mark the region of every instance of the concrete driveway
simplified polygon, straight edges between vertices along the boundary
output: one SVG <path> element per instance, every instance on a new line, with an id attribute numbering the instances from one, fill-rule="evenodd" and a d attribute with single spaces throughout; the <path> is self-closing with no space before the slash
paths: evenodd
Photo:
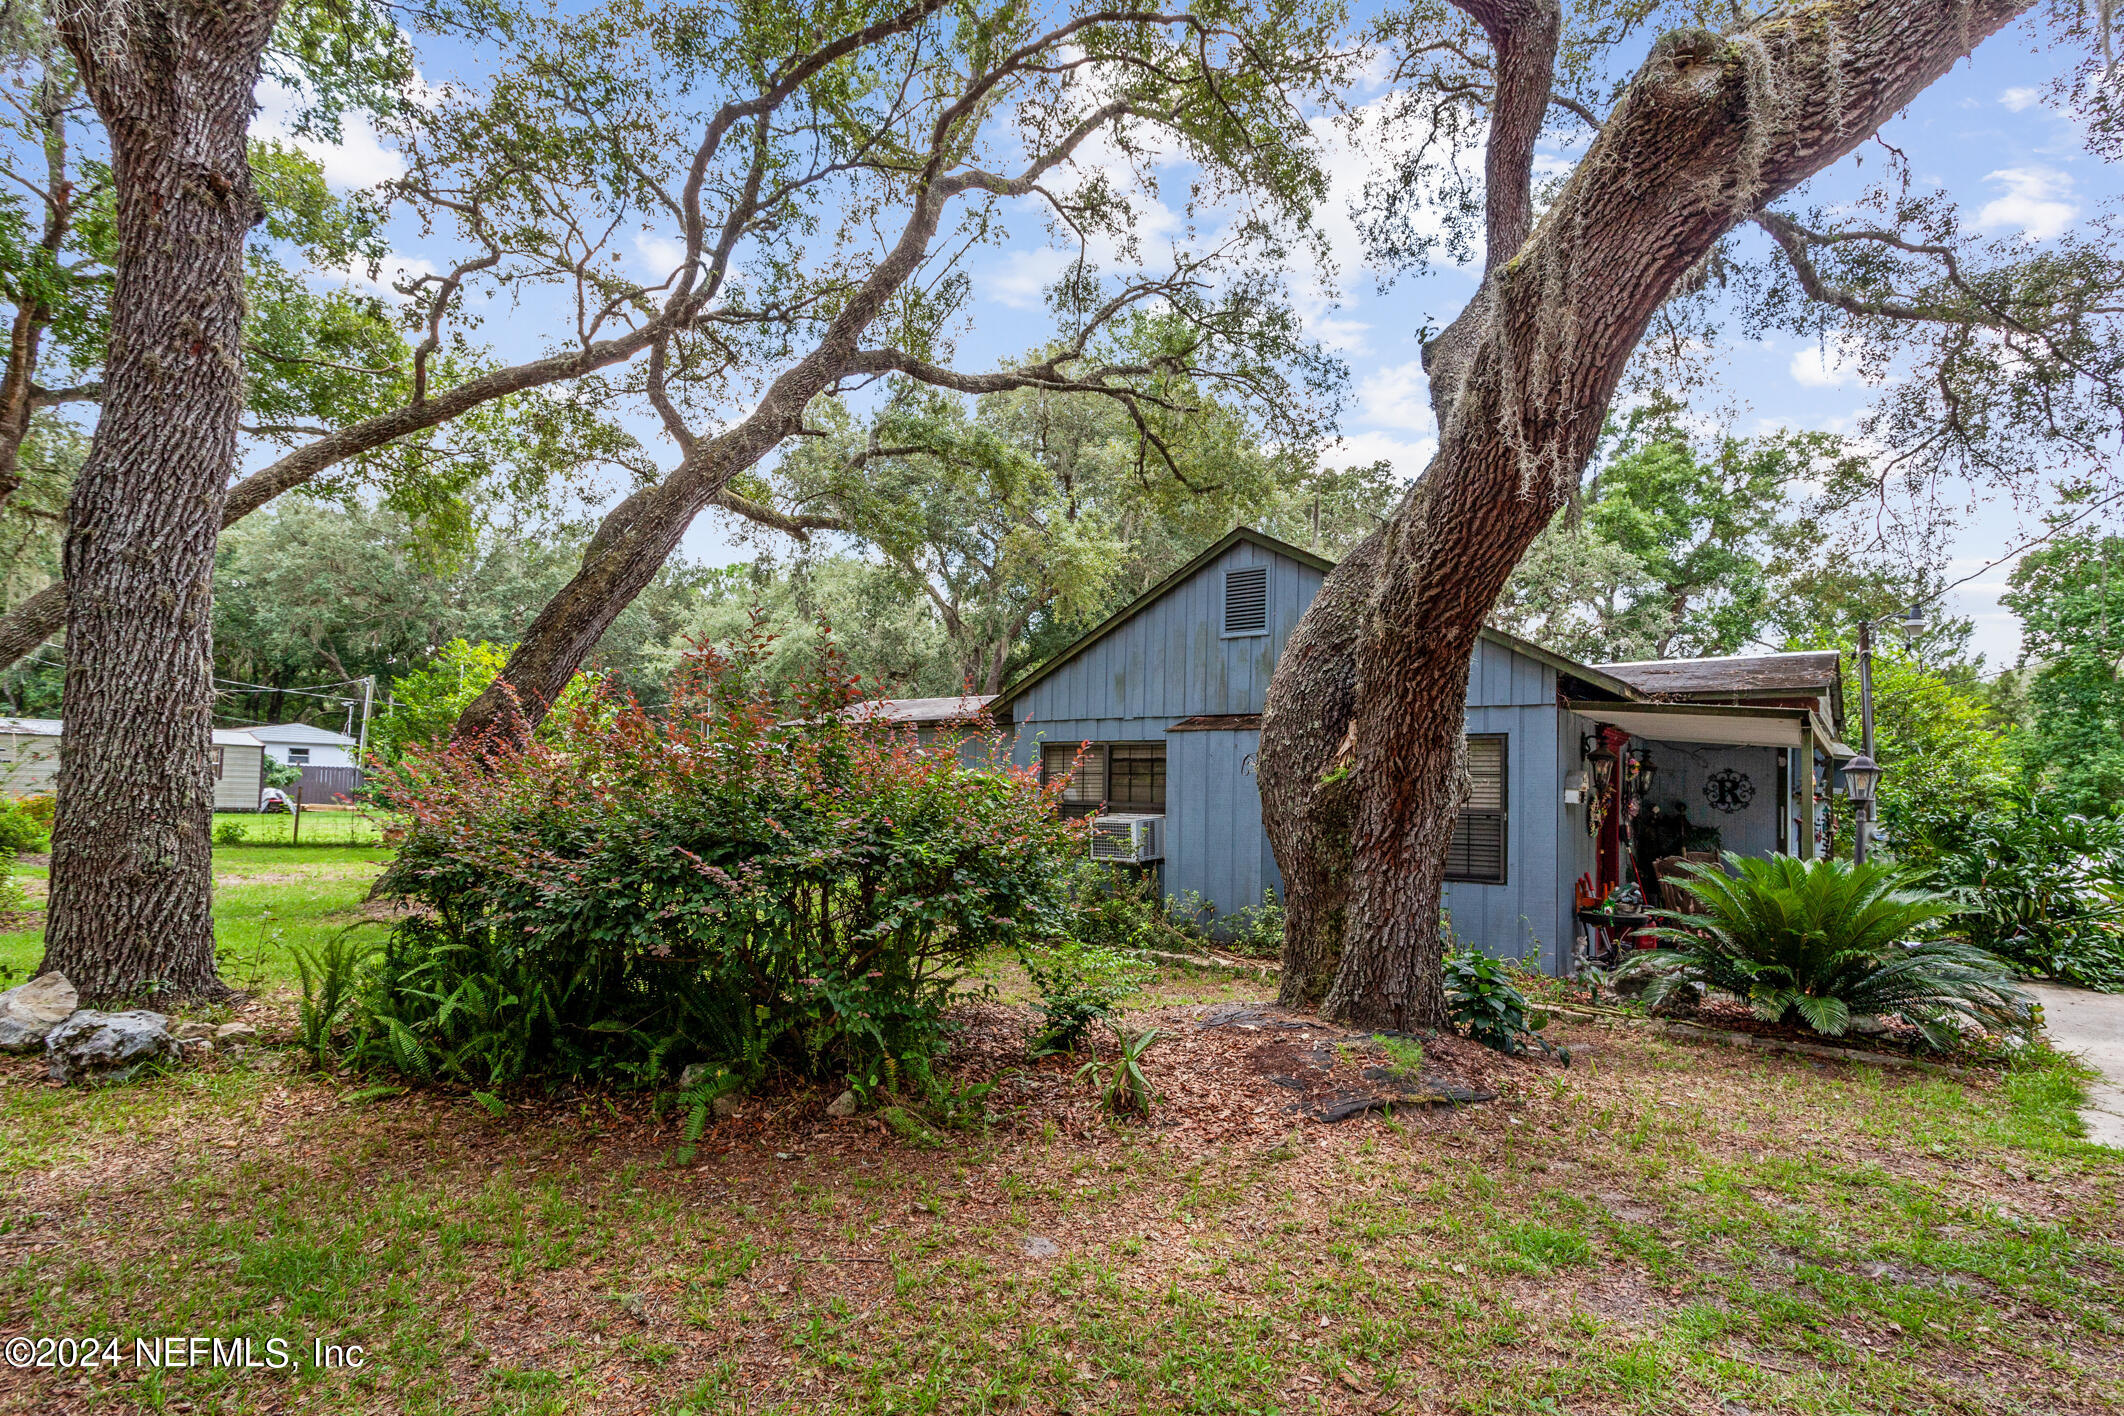
<path id="1" fill-rule="evenodd" d="M 2124 1149 L 2124 994 L 2108 994 L 2049 984 L 2024 984 L 2043 1006 L 2046 1032 L 2058 1050 L 2078 1054 L 2101 1074 L 2101 1079 L 2090 1085 L 2088 1105 L 2080 1112 L 2088 1128 L 2088 1140 Z"/>

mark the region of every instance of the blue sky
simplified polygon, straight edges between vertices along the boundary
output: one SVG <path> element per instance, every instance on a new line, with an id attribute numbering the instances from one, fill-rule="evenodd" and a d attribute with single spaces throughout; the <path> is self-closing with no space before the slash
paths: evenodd
<path id="1" fill-rule="evenodd" d="M 2117 173 L 2085 150 L 2073 120 L 2045 105 L 2044 90 L 2072 59 L 2047 50 L 2040 35 L 2024 28 L 1996 36 L 1882 133 L 1908 156 L 1916 184 L 1951 191 L 1982 234 L 2046 240 L 2089 216 L 2117 195 Z M 1333 285 L 1301 283 L 1301 306 L 1310 332 L 1347 361 L 1352 376 L 1340 443 L 1326 455 L 1335 464 L 1389 460 L 1402 477 L 1418 473 L 1436 445 L 1416 332 L 1448 321 L 1474 289 L 1474 272 L 1445 265 L 1378 289 L 1382 273 L 1366 266 L 1348 209 L 1372 171 L 1377 138 L 1329 145 L 1336 192 L 1318 217 L 1333 237 L 1342 278 Z M 1832 346 L 1788 338 L 1746 344 L 1729 337 L 1714 365 L 1716 384 L 1694 403 L 1704 417 L 1746 434 L 1784 427 L 1851 431 L 1874 393 Z M 1034 343 L 1045 325 L 1040 291 L 1063 261 L 1031 213 L 1013 223 L 1008 244 L 976 253 L 970 262 L 979 303 L 958 347 L 961 367 L 986 368 Z M 1949 550 L 1948 579 L 1970 574 L 2040 528 L 2039 507 L 1971 499 Z M 1996 602 L 2010 565 L 1991 570 L 1951 595 L 1949 607 L 1977 623 L 1976 647 L 1998 665 L 2015 657 L 2016 623 Z M 338 187 L 364 186 L 397 174 L 398 156 L 358 122 L 335 148 L 312 147 Z M 1847 199 L 1880 169 L 1882 150 L 1870 145 L 1782 206 L 1790 210 Z M 555 312 L 529 304 L 487 307 L 482 335 L 501 348 L 546 342 L 544 321 Z M 733 545 L 729 524 L 710 512 L 687 535 L 684 553 L 711 563 L 750 558 L 754 551 Z M 479 84 L 478 54 L 423 50 L 424 79 Z M 448 250 L 401 226 L 396 262 L 415 270 L 447 261 Z M 1143 208 L 1148 251 L 1183 224 L 1172 209 L 1152 203 Z M 288 105 L 284 95 L 263 91 L 259 132 L 281 131 Z M 664 248 L 652 234 L 635 243 L 644 273 L 657 271 Z M 1567 167 L 1571 154 L 1551 147 L 1542 156 L 1547 172 Z M 1379 97 L 1377 86 L 1350 96 L 1361 105 Z M 1101 164 L 1100 153 L 1087 152 L 1085 167 Z"/>

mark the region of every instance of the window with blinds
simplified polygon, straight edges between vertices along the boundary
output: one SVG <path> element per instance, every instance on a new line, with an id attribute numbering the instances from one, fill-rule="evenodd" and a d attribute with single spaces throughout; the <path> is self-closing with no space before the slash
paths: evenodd
<path id="1" fill-rule="evenodd" d="M 1466 740 L 1466 757 L 1471 786 L 1469 797 L 1457 821 L 1447 855 L 1445 879 L 1455 881 L 1495 884 L 1506 884 L 1506 843 L 1508 772 L 1506 735 L 1469 735 Z"/>
<path id="2" fill-rule="evenodd" d="M 1107 798 L 1109 811 L 1158 812 L 1164 810 L 1166 754 L 1164 743 L 1114 743 L 1108 747 Z"/>
<path id="3" fill-rule="evenodd" d="M 1061 808 L 1065 816 L 1079 816 L 1093 813 L 1106 798 L 1106 752 L 1101 745 L 1096 744 L 1083 748 L 1082 760 L 1078 760 L 1080 744 L 1068 743 L 1043 745 L 1042 762 L 1042 780 L 1048 784 L 1068 778 L 1060 798 Z"/>
<path id="4" fill-rule="evenodd" d="M 1224 581 L 1223 634 L 1231 636 L 1267 633 L 1268 624 L 1267 605 L 1268 566 L 1255 566 L 1225 571 Z"/>

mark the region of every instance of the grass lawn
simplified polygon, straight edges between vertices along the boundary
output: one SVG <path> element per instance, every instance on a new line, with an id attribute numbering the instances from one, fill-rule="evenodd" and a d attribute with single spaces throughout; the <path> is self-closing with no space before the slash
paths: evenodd
<path id="1" fill-rule="evenodd" d="M 517 1103 L 497 1119 L 462 1099 L 420 1092 L 361 1102 L 360 1082 L 303 1074 L 271 1051 L 97 1093 L 49 1088 L 28 1061 L 0 1068 L 0 1335 L 170 1336 L 282 1338 L 304 1370 L 0 1371 L 0 1411 L 403 1412 L 1105 1412 L 2040 1413 L 2124 1411 L 2124 1155 L 2075 1140 L 2076 1073 L 2047 1054 L 2002 1077 L 1910 1075 L 1682 1043 L 1638 1030 L 1562 1021 L 1550 1032 L 1595 1048 L 1574 1067 L 1514 1063 L 1491 1104 L 1322 1125 L 1290 1118 L 1258 1078 L 1183 1076 L 1196 1003 L 1261 995 L 1259 982 L 1170 975 L 1144 1003 L 1172 1033 L 1146 1058 L 1153 1083 L 1176 1096 L 1147 1127 L 1100 1122 L 1067 1064 L 1026 1065 L 995 1092 L 987 1131 L 942 1134 L 823 1115 L 825 1093 L 749 1100 L 679 1165 L 676 1125 L 631 1099 L 573 1095 Z M 353 920 L 377 857 L 243 848 L 216 855 L 238 954 L 267 906 L 288 938 Z M 310 1368 L 316 1340 L 364 1348 L 361 1368 Z M 245 1014 L 284 1029 L 284 973 Z"/>
<path id="2" fill-rule="evenodd" d="M 310 943 L 365 920 L 362 899 L 391 853 L 375 845 L 310 845 L 308 821 L 300 848 L 268 843 L 214 846 L 216 940 L 222 975 L 238 988 L 291 987 L 296 975 L 286 945 Z M 12 931 L 0 932 L 0 981 L 19 982 L 34 971 L 42 957 L 42 917 L 40 912 Z M 41 909 L 48 873 L 46 866 L 18 861 L 12 869 Z M 286 817 L 245 817 L 247 826 L 280 821 L 284 840 Z"/>

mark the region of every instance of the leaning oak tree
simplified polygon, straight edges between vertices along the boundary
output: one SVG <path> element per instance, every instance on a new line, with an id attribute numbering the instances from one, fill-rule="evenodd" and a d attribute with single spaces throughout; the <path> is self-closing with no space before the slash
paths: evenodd
<path id="1" fill-rule="evenodd" d="M 464 278 L 496 259 L 486 242 L 450 268 L 401 287 L 410 341 L 376 300 L 313 290 L 274 255 L 277 244 L 323 266 L 363 254 L 363 214 L 329 196 L 315 164 L 289 147 L 248 139 L 260 71 L 301 86 L 300 129 L 325 137 L 349 107 L 388 114 L 412 73 L 401 38 L 379 11 L 340 0 L 214 7 L 53 1 L 9 7 L 0 22 L 0 95 L 11 110 L 0 155 L 0 298 L 14 307 L 0 385 L 0 504 L 20 486 L 19 454 L 33 421 L 66 404 L 100 412 L 88 456 L 74 478 L 61 578 L 0 615 L 0 663 L 13 664 L 65 628 L 69 666 L 44 968 L 64 971 L 93 999 L 152 992 L 217 995 L 210 913 L 210 579 L 218 530 L 285 492 L 330 478 L 423 510 L 503 466 L 513 485 L 532 484 L 611 448 L 612 436 L 573 399 L 528 395 L 635 358 L 694 307 L 677 300 L 621 329 L 509 366 L 485 356 L 457 329 Z M 241 451 L 283 454 L 230 486 Z M 42 209 L 33 220 L 16 203 L 22 190 Z M 445 446 L 433 434 L 446 423 L 459 433 Z M 69 375 L 63 387 L 44 384 L 48 369 Z"/>
<path id="2" fill-rule="evenodd" d="M 659 10 L 646 20 L 631 3 L 608 6 L 537 29 L 479 102 L 441 116 L 413 151 L 409 183 L 437 216 L 509 232 L 511 262 L 561 281 L 604 270 L 606 294 L 578 305 L 579 320 L 602 322 L 650 298 L 624 278 L 626 236 L 643 252 L 671 252 L 663 285 L 706 305 L 694 327 L 661 333 L 630 390 L 654 413 L 678 460 L 606 515 L 575 576 L 530 623 L 505 671 L 458 723 L 461 740 L 537 722 L 623 607 L 650 581 L 699 512 L 716 505 L 795 532 L 807 524 L 774 509 L 756 467 L 791 440 L 821 432 L 805 421 L 822 399 L 918 385 L 974 397 L 1022 389 L 1114 399 L 1160 466 L 1159 425 L 1200 394 L 1226 397 L 1278 419 L 1281 440 L 1302 444 L 1331 400 L 1338 371 L 1305 345 L 1276 274 L 1325 186 L 1306 137 L 1306 108 L 1346 77 L 1331 5 L 1210 3 L 1162 12 L 1082 3 L 969 5 L 899 4 L 708 6 Z M 953 345 L 978 293 L 966 257 L 1001 239 L 1010 220 L 1044 220 L 1077 248 L 1049 289 L 1054 326 L 1034 357 L 983 373 L 955 366 Z M 1145 260 L 1141 193 L 1178 165 L 1189 190 L 1155 269 Z M 541 153 L 535 177 L 496 177 L 512 154 Z M 1128 337 L 1156 319 L 1153 347 Z"/>
<path id="3" fill-rule="evenodd" d="M 1265 819 L 1289 892 L 1283 1000 L 1363 1025 L 1402 1027 L 1444 1023 L 1439 905 L 1446 848 L 1465 787 L 1460 761 L 1470 651 L 1515 562 L 1575 490 L 1631 356 L 1662 310 L 1700 288 L 1724 241 L 1742 223 L 1762 223 L 1790 265 L 1785 277 L 1854 319 L 1861 340 L 1904 322 L 1941 330 L 1931 381 L 1953 405 L 1947 433 L 1913 414 L 1901 428 L 1919 461 L 1956 442 L 1976 468 L 2022 397 L 2073 403 L 2036 437 L 2086 452 L 2117 431 L 2113 336 L 2092 327 L 2115 308 L 2113 263 L 2013 257 L 1975 274 L 1957 263 L 1963 243 L 1901 233 L 1899 226 L 1939 217 L 1937 203 L 1884 201 L 1897 221 L 1823 229 L 1767 208 L 1853 149 L 1984 39 L 2030 7 L 2024 0 L 1842 0 L 1780 5 L 1718 31 L 1690 26 L 1663 34 L 1602 114 L 1585 79 L 1586 55 L 1637 27 L 1640 7 L 1592 7 L 1568 31 L 1558 0 L 1455 0 L 1398 15 L 1384 24 L 1434 125 L 1456 116 L 1463 133 L 1486 127 L 1480 197 L 1486 247 L 1482 284 L 1467 307 L 1424 351 L 1440 438 L 1436 455 L 1387 524 L 1335 569 L 1289 642 L 1267 697 L 1259 769 Z M 1593 128 L 1582 158 L 1536 215 L 1535 146 L 1551 119 Z M 1893 398 L 1881 433 L 1899 431 Z"/>

